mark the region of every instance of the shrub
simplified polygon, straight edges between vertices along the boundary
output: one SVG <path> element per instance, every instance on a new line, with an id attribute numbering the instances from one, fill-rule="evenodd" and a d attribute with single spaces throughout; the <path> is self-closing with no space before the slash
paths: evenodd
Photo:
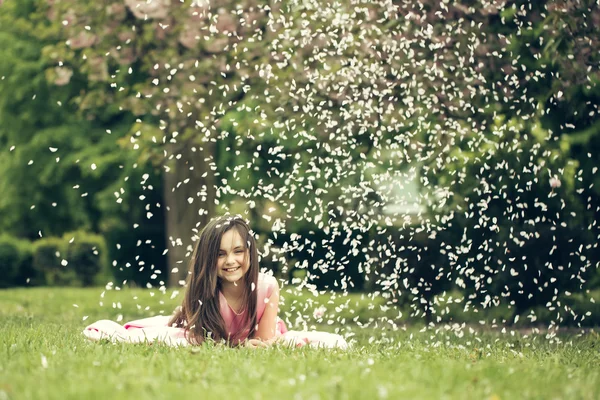
<path id="1" fill-rule="evenodd" d="M 45 283 L 51 286 L 69 286 L 79 284 L 78 280 L 74 270 L 68 264 L 64 266 L 62 261 L 65 257 L 65 240 L 55 237 L 50 237 L 38 240 L 34 243 L 33 260 L 33 267 L 38 273 L 44 276 Z"/>
<path id="2" fill-rule="evenodd" d="M 165 247 L 165 238 L 164 226 L 152 221 L 145 221 L 137 219 L 125 220 L 119 217 L 104 218 L 100 226 L 101 234 L 105 239 L 108 252 L 106 257 L 113 262 L 113 267 L 109 267 L 106 279 L 114 279 L 119 282 L 126 280 L 131 284 L 145 287 L 147 282 L 152 282 L 155 271 L 159 270 L 166 274 L 167 269 Z M 132 230 L 130 226 L 139 221 L 140 225 L 139 229 Z M 165 275 L 158 274 L 157 281 L 166 280 Z M 187 269 L 187 263 L 182 267 Z"/>
<path id="3" fill-rule="evenodd" d="M 9 287 L 24 284 L 27 276 L 31 276 L 30 272 L 32 271 L 31 266 L 31 255 L 32 251 L 30 242 L 7 235 L 0 235 L 0 287 Z"/>
<path id="4" fill-rule="evenodd" d="M 34 247 L 32 242 L 24 239 L 18 239 L 17 241 L 20 253 L 21 260 L 15 282 L 17 286 L 35 286 L 44 284 L 44 276 L 38 273 L 33 266 L 33 253 Z"/>
<path id="5" fill-rule="evenodd" d="M 81 231 L 67 233 L 62 237 L 66 246 L 66 258 L 68 265 L 75 273 L 79 282 L 85 286 L 91 286 L 95 281 L 98 275 L 108 269 L 106 242 L 102 236 Z"/>

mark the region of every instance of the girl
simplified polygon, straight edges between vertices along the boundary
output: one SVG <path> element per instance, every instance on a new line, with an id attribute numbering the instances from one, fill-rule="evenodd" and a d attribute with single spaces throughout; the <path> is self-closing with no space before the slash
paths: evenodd
<path id="1" fill-rule="evenodd" d="M 114 341 L 140 342 L 145 341 L 161 341 L 171 345 L 201 344 L 207 337 L 219 342 L 224 341 L 231 346 L 266 347 L 277 341 L 297 346 L 308 344 L 326 347 L 347 347 L 347 343 L 341 336 L 324 332 L 300 332 L 288 331 L 282 320 L 278 319 L 279 287 L 275 278 L 259 272 L 258 253 L 254 236 L 247 223 L 240 217 L 223 216 L 210 221 L 201 232 L 195 247 L 190 264 L 186 291 L 182 304 L 171 317 L 159 316 L 131 322 L 122 326 L 112 321 L 102 320 L 87 327 L 83 334 L 93 340 L 108 338 Z"/>
<path id="2" fill-rule="evenodd" d="M 259 273 L 258 254 L 255 240 L 249 227 L 241 218 L 222 217 L 213 220 L 203 229 L 193 254 L 185 297 L 181 306 L 170 320 L 169 325 L 184 328 L 191 341 L 200 344 L 208 334 L 216 341 L 224 340 L 233 345 L 238 345 L 250 337 L 262 342 L 266 342 L 287 331 L 282 321 L 277 322 L 277 315 L 279 300 L 279 289 L 276 281 L 273 277 Z"/>

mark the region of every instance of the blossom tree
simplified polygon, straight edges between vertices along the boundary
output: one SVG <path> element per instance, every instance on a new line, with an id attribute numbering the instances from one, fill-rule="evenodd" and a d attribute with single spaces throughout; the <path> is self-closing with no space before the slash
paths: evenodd
<path id="1" fill-rule="evenodd" d="M 152 158 L 163 170 L 171 270 L 185 275 L 182 267 L 194 231 L 217 210 L 234 210 L 232 199 L 243 198 L 255 224 L 265 224 L 273 233 L 266 244 L 274 259 L 286 263 L 275 252 L 276 235 L 288 233 L 286 223 L 307 224 L 306 236 L 289 235 L 281 246 L 288 255 L 321 247 L 324 255 L 309 268 L 325 271 L 348 271 L 349 257 L 335 255 L 336 237 L 363 275 L 375 277 L 379 286 L 396 287 L 404 274 L 414 282 L 404 284 L 415 302 L 431 313 L 441 282 L 451 281 L 462 288 L 469 281 L 480 295 L 510 274 L 510 268 L 497 269 L 488 264 L 513 258 L 497 255 L 504 240 L 520 241 L 509 229 L 501 239 L 487 222 L 514 214 L 509 202 L 538 204 L 535 196 L 523 202 L 519 186 L 497 210 L 501 214 L 488 217 L 492 198 L 509 196 L 500 182 L 519 168 L 534 171 L 528 186 L 540 184 L 544 166 L 569 172 L 562 188 L 565 194 L 578 190 L 572 183 L 578 173 L 568 154 L 556 155 L 571 139 L 577 132 L 557 132 L 557 127 L 575 127 L 581 134 L 596 135 L 596 113 L 598 45 L 592 40 L 598 12 L 595 2 L 524 2 L 486 1 L 455 3 L 424 0 L 419 2 L 277 1 L 109 1 L 99 4 L 65 0 L 49 4 L 48 17 L 62 24 L 66 41 L 47 48 L 46 55 L 57 64 L 49 71 L 57 85 L 67 85 L 76 72 L 85 74 L 92 84 L 77 98 L 81 111 L 92 119 L 104 104 L 135 115 L 138 121 L 124 145 L 133 147 L 142 159 Z M 446 258 L 444 270 L 437 260 L 419 268 L 410 267 L 393 249 L 390 230 L 397 234 L 401 227 L 412 240 L 423 236 Z M 417 201 L 427 210 L 410 216 L 406 211 L 383 213 L 386 205 L 403 202 L 404 182 L 417 180 L 421 186 Z M 592 201 L 571 196 L 574 211 L 589 219 Z M 546 219 L 540 228 L 551 241 L 553 220 Z M 518 231 L 537 216 L 521 213 Z M 353 283 L 341 276 L 334 284 L 344 288 Z M 417 263 L 428 250 L 426 243 L 418 248 Z M 566 124 L 555 119 L 556 111 L 565 111 Z M 519 153 L 531 149 L 531 157 L 523 161 Z M 552 210 L 562 203 L 552 196 Z M 501 299 L 502 284 L 492 300 Z M 313 234 L 322 229 L 325 239 Z M 466 257 L 458 264 L 457 253 Z"/>

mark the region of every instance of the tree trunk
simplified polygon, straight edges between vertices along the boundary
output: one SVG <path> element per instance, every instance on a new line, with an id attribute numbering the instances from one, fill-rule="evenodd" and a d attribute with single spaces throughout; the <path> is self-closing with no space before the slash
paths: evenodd
<path id="1" fill-rule="evenodd" d="M 201 150 L 198 146 L 194 152 L 191 144 L 180 151 L 180 159 L 176 158 L 177 154 L 165 164 L 170 170 L 163 173 L 166 228 L 167 265 L 169 274 L 166 280 L 169 287 L 179 287 L 181 281 L 185 281 L 188 274 L 189 264 L 194 243 L 191 238 L 199 232 L 214 214 L 215 202 L 214 173 L 205 159 L 213 153 L 214 145 L 206 142 Z M 188 199 L 192 200 L 191 205 Z M 196 228 L 197 232 L 192 231 Z M 201 176 L 206 173 L 205 177 Z"/>

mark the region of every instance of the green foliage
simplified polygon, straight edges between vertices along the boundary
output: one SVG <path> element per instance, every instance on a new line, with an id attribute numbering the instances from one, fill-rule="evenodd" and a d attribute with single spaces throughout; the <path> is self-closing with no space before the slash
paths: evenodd
<path id="1" fill-rule="evenodd" d="M 46 80 L 46 69 L 51 67 L 42 57 L 44 47 L 60 38 L 54 26 L 47 23 L 41 1 L 8 2 L 0 11 L 0 74 L 7 78 L 0 81 L 0 92 L 12 94 L 0 97 L 0 119 L 4 122 L 0 128 L 0 141 L 3 147 L 15 149 L 0 159 L 0 171 L 5 178 L 0 184 L 4 195 L 0 201 L 0 226 L 3 231 L 31 239 L 38 237 L 38 231 L 42 230 L 44 235 L 61 235 L 65 230 L 81 228 L 92 229 L 98 215 L 87 199 L 81 197 L 88 183 L 81 179 L 82 171 L 91 167 L 88 163 L 76 165 L 76 160 L 82 158 L 78 151 L 82 149 L 94 149 L 90 144 L 96 142 L 98 130 L 94 134 L 90 123 L 77 117 L 77 109 L 70 99 L 83 88 L 81 77 L 74 77 L 69 85 L 55 85 Z M 80 194 L 73 188 L 76 184 L 85 188 Z"/>
<path id="2" fill-rule="evenodd" d="M 432 207 L 430 211 L 441 227 L 442 249 L 448 258 L 443 279 L 451 280 L 468 295 L 475 310 L 503 304 L 518 315 L 533 307 L 546 317 L 550 314 L 559 321 L 585 321 L 580 302 L 561 300 L 560 293 L 595 287 L 600 259 L 600 249 L 597 242 L 597 225 L 600 215 L 597 167 L 600 163 L 598 141 L 599 62 L 598 24 L 587 21 L 600 21 L 600 10 L 593 2 L 517 1 L 500 8 L 473 10 L 468 19 L 485 35 L 471 60 L 479 64 L 476 69 L 483 77 L 477 91 L 465 105 L 480 112 L 455 110 L 448 114 L 461 124 L 449 140 L 440 139 L 448 150 L 436 152 L 439 156 L 424 163 L 422 172 L 431 186 L 445 189 L 441 207 Z M 435 25 L 435 20 L 425 20 Z"/>
<path id="3" fill-rule="evenodd" d="M 33 275 L 31 266 L 32 256 L 32 246 L 29 241 L 16 238 L 3 233 L 0 237 L 0 287 L 8 287 L 22 285 L 28 283 L 34 283 L 36 279 Z M 27 282 L 28 278 L 33 280 L 34 282 Z"/>
<path id="4" fill-rule="evenodd" d="M 34 269 L 44 276 L 45 283 L 51 286 L 65 286 L 76 285 L 79 283 L 75 271 L 71 268 L 64 264 L 66 249 L 66 243 L 64 239 L 56 237 L 47 237 L 34 242 L 33 261 L 33 265 Z"/>
<path id="5" fill-rule="evenodd" d="M 21 262 L 17 278 L 15 283 L 19 286 L 36 286 L 43 283 L 43 277 L 33 268 L 33 245 L 31 242 L 24 240 L 20 240 L 19 248 L 21 256 Z"/>
<path id="6" fill-rule="evenodd" d="M 52 286 L 87 286 L 104 283 L 98 281 L 98 277 L 106 277 L 108 270 L 108 253 L 105 241 L 101 235 L 93 234 L 84 231 L 66 232 L 62 237 L 53 237 L 43 238 L 33 243 L 33 258 L 32 263 L 34 270 L 43 275 L 45 284 Z"/>
<path id="7" fill-rule="evenodd" d="M 65 257 L 70 267 L 75 273 L 83 286 L 89 286 L 96 283 L 97 276 L 108 268 L 108 255 L 104 238 L 102 236 L 88 233 L 83 231 L 65 233 L 63 240 L 67 241 Z"/>
<path id="8" fill-rule="evenodd" d="M 163 175 L 171 160 L 187 149 L 216 144 L 204 167 L 220 177 L 213 198 L 221 211 L 247 212 L 263 246 L 273 251 L 262 262 L 285 277 L 298 272 L 287 269 L 285 255 L 320 289 L 416 289 L 395 300 L 433 317 L 435 295 L 455 283 L 477 307 L 501 303 L 517 314 L 559 298 L 556 292 L 595 286 L 600 251 L 592 232 L 600 218 L 600 175 L 594 172 L 600 160 L 598 41 L 599 11 L 593 2 L 522 1 L 477 7 L 426 0 L 389 10 L 341 1 L 338 12 L 329 14 L 310 2 L 265 7 L 225 1 L 217 11 L 194 2 L 157 2 L 148 19 L 143 14 L 144 2 L 113 0 L 101 2 L 23 0 L 5 3 L 0 13 L 0 90 L 11 95 L 0 98 L 0 147 L 15 148 L 0 159 L 0 230 L 31 239 L 80 229 L 104 235 L 115 279 L 139 283 L 166 280 L 165 245 Z M 432 204 L 418 229 L 405 228 L 402 214 L 380 224 L 385 199 L 374 183 L 382 176 L 401 182 L 405 167 L 418 170 L 423 198 Z M 288 18 L 300 24 L 290 29 L 280 22 Z"/>
<path id="9" fill-rule="evenodd" d="M 1 277 L 0 286 L 5 287 L 9 287 L 14 285 L 21 261 L 21 258 L 17 246 L 10 237 L 3 235 L 0 239 L 0 266 L 2 269 L 0 275 Z"/>
<path id="10" fill-rule="evenodd" d="M 108 239 L 107 246 L 112 250 L 110 256 L 120 266 L 132 261 L 136 255 L 135 248 L 127 248 L 132 252 L 116 254 L 114 250 L 118 243 L 134 243 L 151 239 L 159 248 L 145 253 L 144 258 L 152 258 L 159 269 L 164 267 L 163 249 L 164 233 L 161 211 L 154 210 L 161 201 L 161 179 L 153 179 L 155 191 L 139 184 L 144 174 L 157 174 L 147 159 L 118 144 L 119 138 L 124 138 L 135 122 L 134 116 L 106 102 L 100 90 L 91 97 L 84 96 L 93 82 L 92 77 L 70 69 L 66 58 L 56 61 L 65 55 L 53 49 L 55 44 L 62 39 L 62 22 L 51 24 L 48 18 L 51 12 L 43 1 L 8 2 L 0 8 L 0 77 L 0 92 L 12 94 L 0 96 L 0 146 L 13 150 L 0 157 L 0 172 L 3 176 L 0 185 L 3 195 L 0 199 L 0 229 L 16 236 L 34 239 L 44 236 L 61 236 L 66 232 L 80 230 L 102 233 Z M 151 210 L 158 217 L 146 219 L 147 211 L 139 197 L 144 194 Z M 119 221 L 119 231 L 110 231 L 110 220 Z M 93 99 L 93 114 L 80 112 L 81 108 L 89 109 Z M 128 278 L 136 278 L 136 273 L 131 273 Z M 147 275 L 142 275 L 139 280 L 147 279 Z M 83 92 L 85 105 L 80 98 Z"/>
<path id="11" fill-rule="evenodd" d="M 126 182 L 116 180 L 97 196 L 98 205 L 104 214 L 99 224 L 99 231 L 106 240 L 108 251 L 108 256 L 112 263 L 111 274 L 113 278 L 120 282 L 127 281 L 133 284 L 145 286 L 146 282 L 151 282 L 156 270 L 161 271 L 166 275 L 166 262 L 164 251 L 166 244 L 165 235 L 162 178 L 158 172 L 150 166 L 136 168 L 130 164 L 124 164 L 121 174 L 128 177 Z M 164 274 L 157 281 L 166 280 Z"/>
<path id="12" fill-rule="evenodd" d="M 478 147 L 466 142 L 456 147 L 452 155 L 446 159 L 448 168 L 430 175 L 434 184 L 441 181 L 450 182 L 453 190 L 446 208 L 446 213 L 453 216 L 441 235 L 451 260 L 446 278 L 455 280 L 456 284 L 467 291 L 471 299 L 477 302 L 476 308 L 507 303 L 517 315 L 535 305 L 540 305 L 557 298 L 559 291 L 578 291 L 595 271 L 596 251 L 593 246 L 596 240 L 591 227 L 595 214 L 576 193 L 580 184 L 576 174 L 578 163 L 570 158 L 564 142 L 546 140 L 550 134 L 533 121 L 529 123 L 516 118 L 506 123 L 500 119 Z"/>

